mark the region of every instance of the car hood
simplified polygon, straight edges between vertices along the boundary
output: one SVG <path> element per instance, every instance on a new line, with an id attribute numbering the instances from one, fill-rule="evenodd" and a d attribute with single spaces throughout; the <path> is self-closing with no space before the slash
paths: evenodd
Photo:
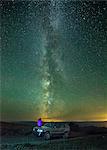
<path id="1" fill-rule="evenodd" d="M 49 129 L 49 127 L 43 126 L 39 127 L 34 127 L 37 129 L 42 129 L 40 130 Z"/>

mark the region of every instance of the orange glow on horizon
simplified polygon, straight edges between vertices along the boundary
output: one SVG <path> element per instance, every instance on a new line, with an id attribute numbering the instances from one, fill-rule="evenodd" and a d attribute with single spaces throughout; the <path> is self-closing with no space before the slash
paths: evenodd
<path id="1" fill-rule="evenodd" d="M 54 119 L 50 118 L 42 118 L 43 122 L 63 122 L 65 120 L 57 119 L 52 118 Z"/>
<path id="2" fill-rule="evenodd" d="M 54 119 L 42 118 L 41 118 L 43 122 L 64 122 L 68 121 L 66 122 L 74 121 L 78 121 L 76 122 L 80 121 L 78 122 L 91 121 L 107 121 L 106 117 L 105 119 L 74 119 L 68 120 L 64 119 L 66 120 L 56 119 L 52 118 Z"/>
<path id="3" fill-rule="evenodd" d="M 69 121 L 67 122 L 74 121 L 81 121 L 79 122 L 83 121 L 81 122 L 86 121 L 107 121 L 107 114 L 106 113 L 104 114 L 97 115 L 93 116 L 95 115 L 91 116 L 83 117 L 85 116 L 81 117 L 83 116 L 78 116 L 72 117 L 74 116 L 69 117 L 68 119 L 64 118 L 63 119 L 58 117 L 59 118 L 55 117 L 57 118 L 52 117 L 54 118 L 48 118 L 47 116 L 45 117 L 41 116 L 40 118 L 44 121 L 42 122 L 62 122 L 66 121 L 64 122 Z"/>

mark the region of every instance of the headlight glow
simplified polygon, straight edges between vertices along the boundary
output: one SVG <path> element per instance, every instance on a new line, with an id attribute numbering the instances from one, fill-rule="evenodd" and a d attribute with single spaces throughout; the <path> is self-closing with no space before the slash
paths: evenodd
<path id="1" fill-rule="evenodd" d="M 38 129 L 37 132 L 43 132 L 43 130 L 42 129 Z"/>

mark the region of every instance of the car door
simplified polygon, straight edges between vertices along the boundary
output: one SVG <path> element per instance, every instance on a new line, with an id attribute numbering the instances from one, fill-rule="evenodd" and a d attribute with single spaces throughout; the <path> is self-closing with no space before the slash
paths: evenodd
<path id="1" fill-rule="evenodd" d="M 56 123 L 54 129 L 54 134 L 59 135 L 60 135 L 62 131 L 61 124 L 60 123 Z"/>
<path id="2" fill-rule="evenodd" d="M 65 130 L 64 125 L 65 124 L 60 123 L 58 126 L 58 134 L 63 134 L 64 132 L 64 128 Z"/>
<path id="3" fill-rule="evenodd" d="M 52 123 L 51 128 L 51 132 L 53 135 L 53 136 L 57 134 L 58 130 L 57 132 L 58 129 L 57 128 L 56 123 Z"/>

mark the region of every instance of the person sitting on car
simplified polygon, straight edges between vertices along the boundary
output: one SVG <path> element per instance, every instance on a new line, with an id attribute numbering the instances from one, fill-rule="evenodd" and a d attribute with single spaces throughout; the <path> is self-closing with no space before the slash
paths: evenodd
<path id="1" fill-rule="evenodd" d="M 41 127 L 43 122 L 42 123 L 42 119 L 40 117 L 37 122 L 38 127 Z"/>

